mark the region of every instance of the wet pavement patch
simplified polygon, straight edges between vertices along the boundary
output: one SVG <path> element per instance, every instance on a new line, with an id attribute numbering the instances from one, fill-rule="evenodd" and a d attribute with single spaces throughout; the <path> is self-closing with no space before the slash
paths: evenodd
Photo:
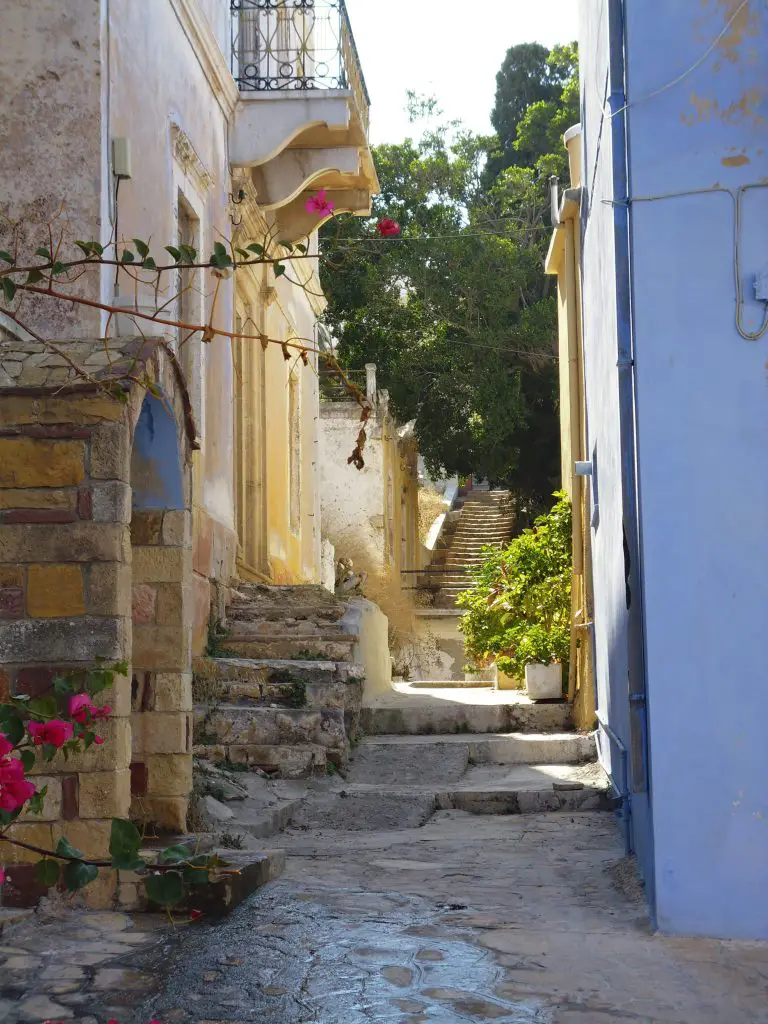
<path id="1" fill-rule="evenodd" d="M 551 1024 L 552 1016 L 537 999 L 510 1000 L 493 995 L 505 976 L 493 953 L 472 941 L 466 929 L 460 934 L 442 926 L 439 909 L 428 900 L 408 895 L 331 888 L 312 891 L 287 883 L 278 883 L 256 894 L 220 926 L 189 932 L 166 971 L 164 991 L 145 1006 L 146 1016 L 192 1024 L 206 1021 L 243 1021 L 264 1024 L 298 1024 L 312 1021 L 327 1024 L 359 1024 L 384 1021 L 466 1024 L 466 1020 L 493 1020 L 513 1024 Z M 224 973 L 220 982 L 203 984 L 202 978 L 214 967 Z M 425 947 L 421 932 L 429 928 L 430 945 Z"/>

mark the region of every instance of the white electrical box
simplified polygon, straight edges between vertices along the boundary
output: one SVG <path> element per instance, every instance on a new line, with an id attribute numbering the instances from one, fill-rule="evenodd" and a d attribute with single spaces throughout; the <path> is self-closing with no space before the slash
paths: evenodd
<path id="1" fill-rule="evenodd" d="M 130 140 L 127 138 L 121 137 L 112 139 L 112 168 L 114 176 L 120 179 L 131 179 L 132 175 L 131 158 L 131 151 Z"/>

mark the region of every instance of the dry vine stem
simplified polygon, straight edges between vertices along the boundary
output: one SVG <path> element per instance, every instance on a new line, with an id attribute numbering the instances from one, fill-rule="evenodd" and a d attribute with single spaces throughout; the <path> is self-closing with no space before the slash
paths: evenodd
<path id="1" fill-rule="evenodd" d="M 240 341 L 279 346 L 286 361 L 295 353 L 304 366 L 310 366 L 309 354 L 316 355 L 340 381 L 361 410 L 360 429 L 348 462 L 360 470 L 365 466 L 363 452 L 367 438 L 366 427 L 372 408 L 366 396 L 350 379 L 333 354 L 317 347 L 311 340 L 295 337 L 288 341 L 269 337 L 262 332 L 250 333 L 225 329 L 214 324 L 220 285 L 236 271 L 249 267 L 272 267 L 275 277 L 286 276 L 287 281 L 313 295 L 307 284 L 286 275 L 286 262 L 318 258 L 308 252 L 308 244 L 280 242 L 268 235 L 264 244 L 251 243 L 244 248 L 217 240 L 208 260 L 201 259 L 196 249 L 185 245 L 163 247 L 173 261 L 157 265 L 147 242 L 137 238 L 121 243 L 110 241 L 105 247 L 94 241 L 73 241 L 68 248 L 80 250 L 76 258 L 66 258 L 65 229 L 46 224 L 48 244 L 39 246 L 32 256 L 20 257 L 21 224 L 0 226 L 0 237 L 11 238 L 10 251 L 0 249 L 0 314 L 67 363 L 72 373 L 72 383 L 80 381 L 119 397 L 127 382 L 150 388 L 149 380 L 138 372 L 138 360 L 128 367 L 110 359 L 108 369 L 95 376 L 79 364 L 66 347 L 40 335 L 24 321 L 24 298 L 39 297 L 62 303 L 99 310 L 109 315 L 103 342 L 108 358 L 111 326 L 114 315 L 128 316 L 145 342 L 162 347 L 176 356 L 174 349 L 165 338 L 145 335 L 141 325 L 159 326 L 182 334 L 179 348 L 197 336 L 206 344 L 219 337 Z M 191 323 L 164 313 L 179 302 L 191 284 L 175 290 L 166 299 L 163 287 L 163 274 L 176 275 L 185 270 L 209 271 L 216 279 L 206 323 Z M 116 283 L 123 272 L 133 283 L 134 308 L 99 301 L 69 290 L 89 269 L 115 266 Z M 155 312 L 142 311 L 140 292 L 153 294 Z M 104 255 L 107 249 L 114 249 L 114 256 Z"/>

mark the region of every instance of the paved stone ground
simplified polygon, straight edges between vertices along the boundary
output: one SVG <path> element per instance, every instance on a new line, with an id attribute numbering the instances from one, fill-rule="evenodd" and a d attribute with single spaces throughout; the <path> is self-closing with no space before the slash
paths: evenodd
<path id="1" fill-rule="evenodd" d="M 631 866 L 622 859 L 619 833 L 612 815 L 588 812 L 482 817 L 454 811 L 437 813 L 424 827 L 390 832 L 294 831 L 281 837 L 290 855 L 284 878 L 260 891 L 223 923 L 197 925 L 172 932 L 145 918 L 75 914 L 36 928 L 26 923 L 2 935 L 0 1021 L 80 1020 L 101 1024 L 110 1016 L 124 1024 L 138 1024 L 154 1017 L 168 1024 L 305 1024 L 336 1024 L 495 1021 L 514 1024 L 768 1024 L 768 945 L 669 939 L 651 935 Z"/>

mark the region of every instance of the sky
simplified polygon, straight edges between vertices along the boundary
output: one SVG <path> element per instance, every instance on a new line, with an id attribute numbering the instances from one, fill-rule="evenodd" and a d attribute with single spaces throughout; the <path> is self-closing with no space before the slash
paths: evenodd
<path id="1" fill-rule="evenodd" d="M 347 6 L 371 101 L 371 142 L 397 142 L 413 132 L 404 110 L 406 89 L 435 96 L 448 119 L 459 119 L 478 134 L 492 131 L 489 118 L 495 95 L 495 76 L 510 45 L 536 40 L 548 46 L 576 39 L 578 0 L 347 0 Z"/>

